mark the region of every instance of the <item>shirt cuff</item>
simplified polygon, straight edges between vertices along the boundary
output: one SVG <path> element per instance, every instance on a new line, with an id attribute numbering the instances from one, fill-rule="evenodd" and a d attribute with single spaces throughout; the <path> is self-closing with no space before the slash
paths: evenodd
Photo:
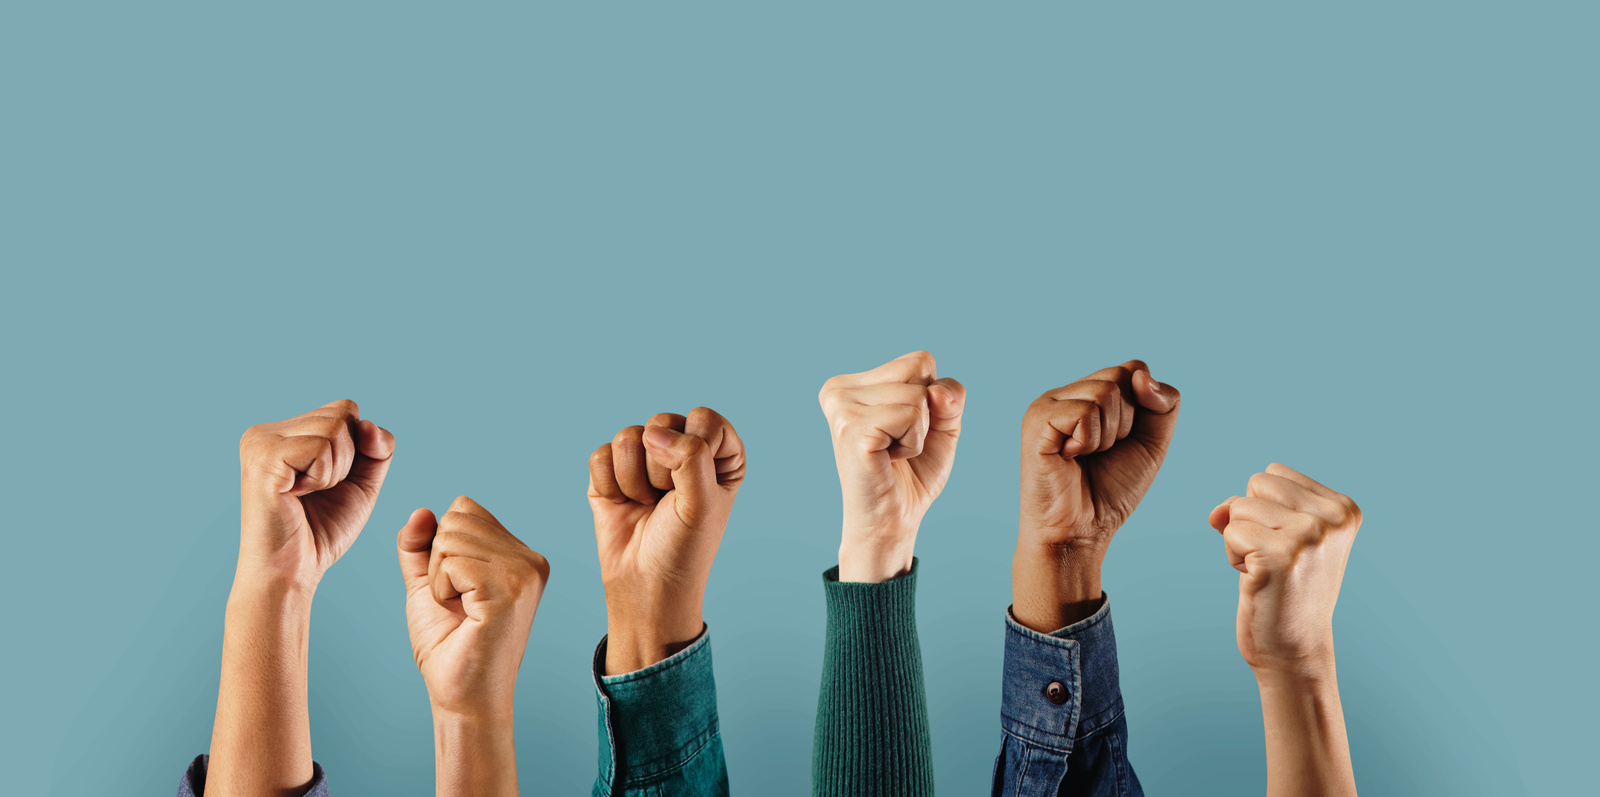
<path id="1" fill-rule="evenodd" d="M 608 636 L 600 639 L 591 664 L 600 712 L 599 732 L 599 778 L 606 794 L 615 791 L 618 787 L 655 778 L 679 768 L 714 741 L 719 731 L 712 658 L 708 626 L 692 644 L 670 657 L 640 670 L 613 676 L 603 676 Z"/>
<path id="2" fill-rule="evenodd" d="M 1108 596 L 1103 596 L 1100 608 L 1087 619 L 1045 635 L 1017 623 L 1009 608 L 1006 614 L 1006 635 L 1002 708 L 1002 718 L 1006 732 L 1031 743 L 1062 751 L 1070 751 L 1075 741 L 1097 731 L 1116 719 L 1123 711 L 1115 641 Z"/>
<path id="3" fill-rule="evenodd" d="M 210 756 L 203 753 L 193 760 L 181 780 L 176 797 L 203 797 Z M 313 761 L 313 778 L 303 797 L 331 797 L 323 769 Z"/>

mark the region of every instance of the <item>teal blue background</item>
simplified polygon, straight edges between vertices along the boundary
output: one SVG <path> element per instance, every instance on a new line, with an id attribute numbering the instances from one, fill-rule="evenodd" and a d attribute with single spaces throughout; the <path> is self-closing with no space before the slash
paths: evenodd
<path id="1" fill-rule="evenodd" d="M 431 736 L 424 688 L 409 655 L 392 536 L 410 510 L 472 494 L 553 563 L 517 691 L 521 778 L 527 793 L 580 794 L 594 774 L 595 716 L 587 660 L 605 621 L 584 487 L 586 454 L 620 427 L 706 403 L 737 423 L 751 462 L 707 595 L 731 779 L 739 794 L 805 794 L 824 620 L 819 574 L 836 560 L 839 493 L 816 391 L 825 378 L 926 347 L 971 393 L 954 479 L 922 527 L 920 618 L 942 794 L 985 794 L 996 744 L 1001 642 L 1016 514 L 1017 422 L 1032 397 L 1102 366 L 1141 356 L 1186 398 L 1168 465 L 1107 561 L 1136 769 L 1152 794 L 1235 795 L 1260 791 L 1265 774 L 1257 694 L 1232 640 L 1236 582 L 1205 513 L 1271 460 L 1291 464 L 1356 497 L 1367 512 L 1336 617 L 1341 683 L 1358 777 L 1365 795 L 1568 794 L 1590 790 L 1596 704 L 1593 581 L 1597 203 L 1596 5 L 1572 2 L 905 4 L 701 4 L 670 8 L 275 4 L 271 9 L 195 4 L 7 4 L 0 12 L 0 234 L 6 616 L 0 725 L 8 794 L 170 794 L 189 758 L 206 749 L 215 702 L 222 615 L 237 545 L 236 440 L 242 429 L 348 396 L 399 437 L 397 460 L 370 525 L 318 592 L 310 664 L 315 750 L 338 794 L 431 794 Z"/>

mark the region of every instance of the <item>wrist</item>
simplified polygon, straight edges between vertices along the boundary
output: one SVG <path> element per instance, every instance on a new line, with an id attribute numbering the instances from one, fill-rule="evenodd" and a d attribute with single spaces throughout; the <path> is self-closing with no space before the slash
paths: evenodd
<path id="1" fill-rule="evenodd" d="M 435 710 L 434 717 L 437 793 L 441 795 L 517 795 L 517 788 L 514 737 L 514 718 L 508 705 L 503 711 L 492 714 L 478 714 Z"/>
<path id="2" fill-rule="evenodd" d="M 1259 686 L 1264 690 L 1269 688 L 1295 691 L 1320 690 L 1330 685 L 1337 691 L 1336 662 L 1330 641 L 1327 645 L 1301 655 L 1248 662 Z"/>
<path id="3" fill-rule="evenodd" d="M 881 582 L 890 580 L 910 571 L 914 554 L 915 529 L 908 533 L 902 534 L 858 535 L 845 532 L 838 555 L 839 569 L 839 581 L 844 582 Z"/>
<path id="4" fill-rule="evenodd" d="M 704 631 L 705 625 L 699 611 L 695 611 L 692 616 L 685 615 L 668 622 L 639 624 L 617 619 L 609 620 L 604 676 L 619 675 L 643 669 L 671 657 L 694 643 Z"/>
<path id="5" fill-rule="evenodd" d="M 1086 619 L 1099 609 L 1102 601 L 1101 568 L 1106 550 L 1103 545 L 1087 543 L 1041 543 L 1019 540 L 1013 563 L 1013 617 L 1024 626 L 1042 633 L 1049 633 Z"/>
<path id="6" fill-rule="evenodd" d="M 313 581 L 280 575 L 264 571 L 249 569 L 241 566 L 236 573 L 228 599 L 227 610 L 231 613 L 245 609 L 286 614 L 309 614 L 317 584 Z"/>

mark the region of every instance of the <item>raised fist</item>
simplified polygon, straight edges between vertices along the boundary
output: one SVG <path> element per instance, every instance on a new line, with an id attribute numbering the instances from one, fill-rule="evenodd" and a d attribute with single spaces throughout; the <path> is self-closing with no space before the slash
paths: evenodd
<path id="1" fill-rule="evenodd" d="M 843 497 L 843 527 L 839 560 L 841 581 L 885 581 L 910 570 L 916 535 L 922 518 L 950 476 L 961 426 L 966 389 L 954 379 L 937 377 L 935 358 L 930 353 L 917 350 L 867 372 L 832 377 L 823 385 L 818 398 L 829 424 Z"/>
<path id="2" fill-rule="evenodd" d="M 1232 496 L 1210 512 L 1209 524 L 1222 534 L 1229 563 L 1240 572 L 1237 640 L 1240 652 L 1257 674 L 1318 675 L 1330 672 L 1333 664 L 1332 617 L 1350 550 L 1363 516 L 1353 500 L 1286 466 L 1274 463 L 1249 479 L 1245 497 Z"/>
<path id="3" fill-rule="evenodd" d="M 405 584 L 407 624 L 416 662 L 424 678 L 434 712 L 466 717 L 506 719 L 512 713 L 516 678 L 535 614 L 550 573 L 547 561 L 515 537 L 486 509 L 464 496 L 456 498 L 450 509 L 438 522 L 428 509 L 416 509 L 397 537 L 398 559 Z"/>
<path id="4" fill-rule="evenodd" d="M 732 425 L 715 411 L 701 406 L 685 416 L 668 413 L 655 414 L 646 425 L 625 427 L 590 456 L 588 498 L 594 517 L 599 559 L 606 593 L 609 626 L 605 669 L 607 675 L 632 672 L 664 659 L 693 642 L 704 629 L 702 606 L 707 580 L 746 467 L 744 447 Z"/>
<path id="5" fill-rule="evenodd" d="M 240 439 L 242 528 L 239 567 L 241 576 L 279 579 L 314 586 L 328 568 L 351 546 L 369 517 L 385 477 L 395 445 L 394 436 L 370 421 L 361 420 L 356 403 L 343 399 L 288 420 L 251 426 Z"/>
<path id="6" fill-rule="evenodd" d="M 1020 545 L 1104 548 L 1139 504 L 1164 461 L 1177 418 L 1180 398 L 1177 390 L 1154 380 L 1144 362 L 1132 360 L 1121 365 L 1103 369 L 1069 385 L 1045 393 L 1031 404 L 1022 422 Z"/>

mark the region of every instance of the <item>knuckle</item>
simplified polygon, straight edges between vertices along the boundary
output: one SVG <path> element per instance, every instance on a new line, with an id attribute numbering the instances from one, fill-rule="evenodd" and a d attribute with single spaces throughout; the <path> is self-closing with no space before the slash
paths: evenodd
<path id="1" fill-rule="evenodd" d="M 548 579 L 550 568 L 547 558 L 536 551 L 530 549 L 527 554 L 528 563 L 533 572 L 536 574 L 540 583 L 544 582 Z"/>
<path id="2" fill-rule="evenodd" d="M 1255 473 L 1247 481 L 1247 488 L 1253 493 L 1259 493 L 1270 484 L 1270 476 L 1265 473 Z"/>
<path id="3" fill-rule="evenodd" d="M 1354 521 L 1359 522 L 1362 518 L 1362 511 L 1356 502 L 1348 496 L 1343 494 L 1338 494 L 1337 499 L 1337 503 L 1342 510 L 1341 522 L 1345 522 Z"/>
<path id="4" fill-rule="evenodd" d="M 645 427 L 636 425 L 623 428 L 617 432 L 613 439 L 613 444 L 620 444 L 637 439 L 642 435 Z"/>
<path id="5" fill-rule="evenodd" d="M 838 390 L 842 376 L 834 376 L 825 380 L 818 393 L 819 403 L 825 401 L 828 396 Z"/>

